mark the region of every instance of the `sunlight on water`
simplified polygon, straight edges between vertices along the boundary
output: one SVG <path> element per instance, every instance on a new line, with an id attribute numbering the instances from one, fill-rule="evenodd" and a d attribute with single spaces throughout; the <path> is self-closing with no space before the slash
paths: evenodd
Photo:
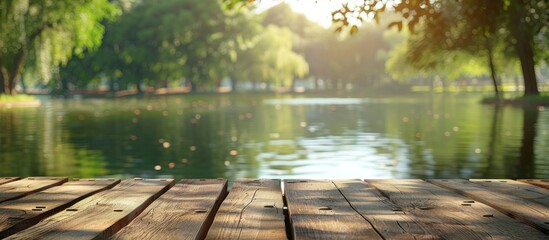
<path id="1" fill-rule="evenodd" d="M 40 108 L 32 109 L 0 109 L 0 176 L 61 175 L 76 177 L 129 177 L 226 178 L 233 179 L 241 177 L 260 178 L 540 178 L 549 178 L 549 112 L 542 108 L 529 111 L 511 107 L 496 108 L 479 104 L 480 95 L 421 95 L 385 98 L 343 98 L 339 97 L 325 98 L 283 95 L 279 96 L 178 96 L 138 99 L 45 100 Z M 537 127 L 524 133 L 523 128 L 533 124 Z"/>
<path id="2" fill-rule="evenodd" d="M 271 105 L 343 105 L 360 104 L 372 102 L 380 102 L 380 100 L 375 100 L 364 98 L 293 98 L 289 99 L 269 99 L 263 100 L 264 104 Z"/>

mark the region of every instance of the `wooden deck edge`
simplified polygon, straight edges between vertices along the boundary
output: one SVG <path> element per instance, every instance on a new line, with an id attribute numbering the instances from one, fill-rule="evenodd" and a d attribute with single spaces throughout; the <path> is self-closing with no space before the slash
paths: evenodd
<path id="1" fill-rule="evenodd" d="M 18 179 L 18 181 L 29 180 L 35 180 L 48 179 L 52 180 L 57 179 L 60 181 L 53 183 L 37 188 L 23 193 L 17 196 L 12 197 L 4 199 L 5 200 L 0 200 L 0 204 L 1 203 L 22 198 L 31 194 L 45 190 L 56 186 L 59 186 L 69 181 L 67 177 L 27 177 L 29 178 Z M 11 181 L 8 183 L 13 183 L 17 181 Z"/>
<path id="2" fill-rule="evenodd" d="M 539 187 L 547 189 L 549 189 L 549 180 L 547 179 L 517 179 L 516 181 L 522 182 L 525 183 Z"/>
<path id="3" fill-rule="evenodd" d="M 44 219 L 60 212 L 74 204 L 84 199 L 94 195 L 100 192 L 111 189 L 120 183 L 122 181 L 118 178 L 113 184 L 101 189 L 99 189 L 92 191 L 73 200 L 61 205 L 42 214 L 36 216 L 32 218 L 27 219 L 9 228 L 4 231 L 0 231 L 0 240 L 28 228 L 33 226 L 38 223 Z"/>
<path id="4" fill-rule="evenodd" d="M 21 179 L 18 177 L 0 177 L 0 185 L 15 181 Z"/>

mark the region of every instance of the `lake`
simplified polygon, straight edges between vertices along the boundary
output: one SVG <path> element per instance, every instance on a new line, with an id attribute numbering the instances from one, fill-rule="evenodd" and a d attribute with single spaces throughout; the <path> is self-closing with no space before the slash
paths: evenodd
<path id="1" fill-rule="evenodd" d="M 39 108 L 0 109 L 0 176 L 135 177 L 216 178 L 363 178 L 549 178 L 549 109 L 534 107 L 526 109 L 479 104 L 482 94 L 423 94 L 385 97 L 381 96 L 261 95 L 206 95 L 194 95 L 115 99 L 79 99 L 65 100 L 44 98 Z"/>

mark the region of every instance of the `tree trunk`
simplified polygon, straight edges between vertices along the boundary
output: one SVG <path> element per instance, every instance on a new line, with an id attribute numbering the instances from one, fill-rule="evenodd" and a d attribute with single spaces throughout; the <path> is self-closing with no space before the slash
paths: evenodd
<path id="1" fill-rule="evenodd" d="M 114 93 L 115 91 L 115 84 L 114 77 L 110 77 L 109 80 L 109 92 Z"/>
<path id="2" fill-rule="evenodd" d="M 190 91 L 191 93 L 195 93 L 197 91 L 197 87 L 195 82 L 191 79 L 189 77 L 189 83 Z"/>
<path id="3" fill-rule="evenodd" d="M 14 58 L 14 62 L 7 76 L 8 82 L 7 88 L 5 84 L 5 90 L 7 89 L 7 94 L 14 95 L 16 94 L 15 88 L 19 79 L 20 74 L 24 64 L 25 51 L 21 48 L 17 53 Z"/>
<path id="4" fill-rule="evenodd" d="M 62 77 L 61 80 L 61 91 L 62 95 L 67 96 L 68 96 L 69 90 L 69 82 L 67 78 L 68 77 Z"/>
<path id="5" fill-rule="evenodd" d="M 516 46 L 520 61 L 524 80 L 525 91 L 524 94 L 525 96 L 534 95 L 539 95 L 539 92 L 537 84 L 537 79 L 535 74 L 533 54 L 532 46 L 530 43 L 524 42 L 527 40 L 517 40 Z M 523 38 L 522 36 L 518 39 Z"/>
<path id="6" fill-rule="evenodd" d="M 0 82 L 1 84 L 0 90 L 1 90 L 0 94 L 9 94 L 9 79 L 10 75 L 8 69 L 8 67 L 3 65 L 4 62 L 0 58 L 0 78 L 2 81 Z"/>
<path id="7" fill-rule="evenodd" d="M 511 7 L 512 11 L 511 16 L 511 20 L 513 24 L 512 30 L 516 41 L 515 48 L 520 61 L 525 89 L 524 94 L 525 96 L 534 95 L 539 95 L 539 92 L 534 68 L 535 66 L 533 48 L 533 34 L 526 29 L 524 4 L 523 1 L 517 1 Z"/>
<path id="8" fill-rule="evenodd" d="M 496 98 L 500 98 L 501 95 L 499 90 L 496 72 L 495 65 L 493 61 L 493 54 L 491 46 L 487 46 L 488 56 L 488 60 L 491 74 L 492 82 L 493 84 L 496 97 Z"/>
<path id="9" fill-rule="evenodd" d="M 143 92 L 142 88 L 141 87 L 141 81 L 139 80 L 135 82 L 137 91 L 138 94 L 142 94 Z"/>
<path id="10" fill-rule="evenodd" d="M 238 91 L 237 81 L 235 77 L 233 76 L 230 77 L 231 81 L 231 92 L 233 93 L 237 93 Z"/>
<path id="11" fill-rule="evenodd" d="M 6 88 L 7 84 L 7 78 L 4 73 L 4 67 L 0 65 L 1 70 L 0 75 L 0 94 L 7 94 Z"/>
<path id="12" fill-rule="evenodd" d="M 20 81 L 23 93 L 25 93 L 26 95 L 27 91 L 27 87 L 25 82 L 25 78 L 24 80 L 23 75 L 20 75 L 19 81 Z"/>

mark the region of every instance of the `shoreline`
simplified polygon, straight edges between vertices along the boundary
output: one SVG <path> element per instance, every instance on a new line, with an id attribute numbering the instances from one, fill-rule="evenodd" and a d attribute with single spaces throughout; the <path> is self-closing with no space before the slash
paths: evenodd
<path id="1" fill-rule="evenodd" d="M 23 101 L 0 101 L 0 109 L 5 108 L 25 108 L 38 107 L 41 105 L 41 101 L 37 99 L 33 100 Z"/>
<path id="2" fill-rule="evenodd" d="M 487 104 L 508 105 L 518 107 L 522 107 L 545 106 L 549 106 L 549 96 L 545 95 L 542 95 L 538 96 L 533 96 L 523 97 L 525 96 L 514 98 L 504 99 L 492 98 L 494 97 L 489 98 L 485 98 L 481 100 L 482 105 L 483 104 Z"/>

